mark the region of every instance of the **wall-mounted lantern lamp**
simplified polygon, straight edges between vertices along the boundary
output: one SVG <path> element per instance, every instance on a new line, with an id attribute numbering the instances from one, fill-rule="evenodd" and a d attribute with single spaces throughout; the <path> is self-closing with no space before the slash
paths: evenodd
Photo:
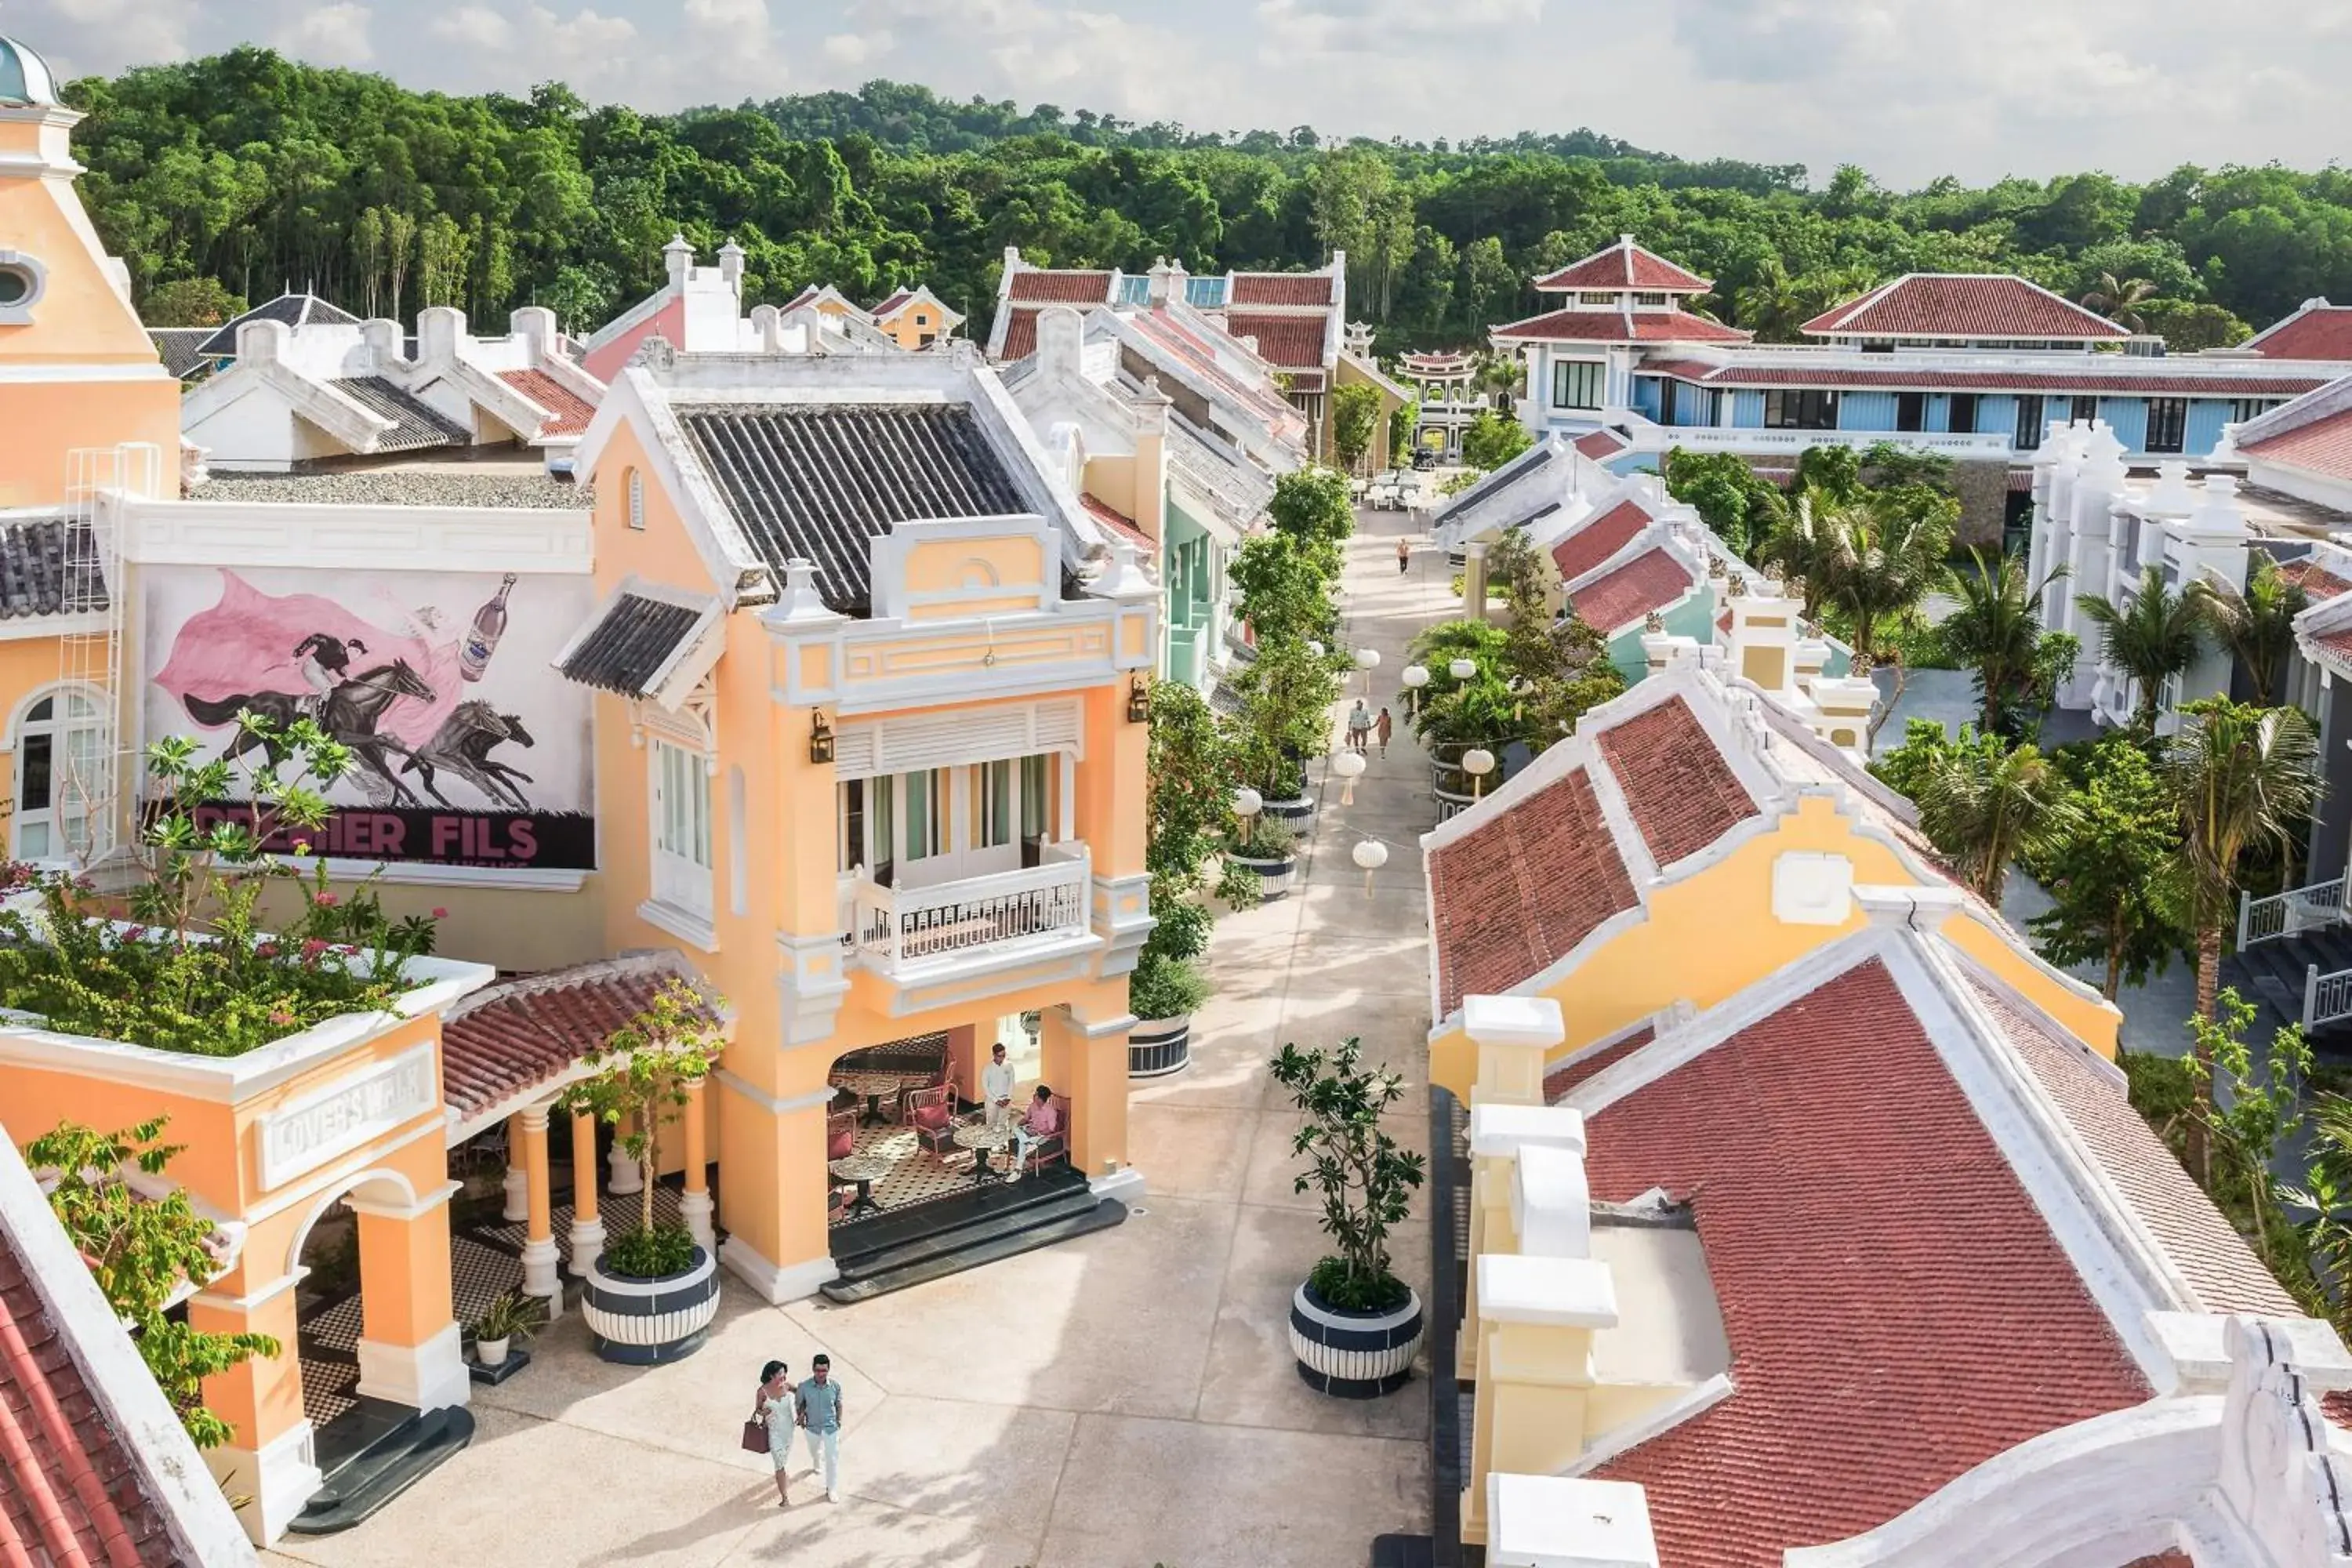
<path id="1" fill-rule="evenodd" d="M 1150 694 L 1149 679 L 1144 674 L 1139 673 L 1132 677 L 1127 707 L 1127 721 L 1131 723 L 1148 723 L 1150 716 Z"/>
<path id="2" fill-rule="evenodd" d="M 809 756 L 812 763 L 825 764 L 833 763 L 835 759 L 835 736 L 821 710 L 813 710 L 813 726 L 810 740 Z"/>

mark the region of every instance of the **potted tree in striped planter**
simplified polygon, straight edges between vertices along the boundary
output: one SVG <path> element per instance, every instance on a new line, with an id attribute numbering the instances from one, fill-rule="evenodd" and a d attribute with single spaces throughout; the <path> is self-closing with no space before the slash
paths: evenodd
<path id="1" fill-rule="evenodd" d="M 682 980 L 672 980 L 656 992 L 646 1009 L 612 1037 L 604 1052 L 590 1060 L 596 1072 L 568 1089 L 559 1103 L 574 1113 L 585 1111 L 612 1125 L 628 1120 L 628 1131 L 616 1134 L 622 1151 L 640 1167 L 640 1209 L 636 1224 L 610 1237 L 584 1275 L 583 1309 L 594 1348 L 604 1360 L 646 1366 L 675 1361 L 698 1349 L 718 1310 L 719 1292 L 715 1259 L 683 1224 L 656 1220 L 658 1130 L 689 1102 L 687 1086 L 709 1074 L 722 1046 L 715 1002 Z"/>
<path id="2" fill-rule="evenodd" d="M 1403 1094 L 1402 1079 L 1393 1070 L 1360 1067 L 1360 1041 L 1353 1037 L 1329 1050 L 1286 1045 L 1269 1062 L 1272 1078 L 1288 1093 L 1302 1120 L 1292 1147 L 1309 1167 L 1295 1178 L 1295 1191 L 1320 1193 L 1323 1228 L 1338 1249 L 1319 1260 L 1294 1295 L 1288 1330 L 1300 1376 L 1309 1386 L 1339 1398 L 1372 1398 L 1392 1391 L 1407 1381 L 1425 1329 L 1418 1294 L 1393 1272 L 1387 1239 L 1394 1226 L 1403 1221 L 1427 1171 L 1424 1155 L 1402 1148 L 1382 1127 L 1383 1117 Z"/>

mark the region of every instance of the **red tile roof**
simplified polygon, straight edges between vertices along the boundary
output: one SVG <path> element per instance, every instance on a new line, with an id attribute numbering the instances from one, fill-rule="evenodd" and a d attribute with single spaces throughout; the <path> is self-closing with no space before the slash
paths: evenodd
<path id="1" fill-rule="evenodd" d="M 1642 621 L 1652 610 L 1662 610 L 1689 594 L 1694 585 L 1686 564 L 1663 547 L 1654 547 L 1576 592 L 1570 601 L 1578 616 L 1607 637 Z"/>
<path id="2" fill-rule="evenodd" d="M 1569 1092 L 1654 1039 L 1654 1031 L 1645 1024 L 1622 1039 L 1583 1053 L 1549 1069 L 1542 1081 L 1542 1093 L 1545 1104 L 1556 1104 Z"/>
<path id="3" fill-rule="evenodd" d="M 1266 423 L 1277 429 L 1295 426 L 1301 418 L 1298 409 L 1286 398 L 1268 375 L 1255 370 L 1241 373 L 1230 367 L 1230 358 L 1220 358 L 1220 345 L 1212 344 L 1181 324 L 1164 306 L 1129 312 L 1125 319 L 1139 333 L 1173 355 L 1245 407 L 1255 409 Z M 1230 356 L 1237 344 L 1222 344 L 1224 354 Z"/>
<path id="4" fill-rule="evenodd" d="M 2078 392 L 2120 395 L 2147 394 L 2222 398 L 2256 395 L 2287 397 L 2327 384 L 2321 379 L 2252 375 L 2108 373 L 2056 368 L 2026 372 L 1855 368 L 1794 364 L 1783 366 L 1705 366 L 1691 361 L 1637 365 L 1635 374 L 1665 374 L 1709 386 L 1731 385 L 1926 390 L 1950 388 L 1985 391 Z"/>
<path id="5" fill-rule="evenodd" d="M 1327 320 L 1321 316 L 1285 316 L 1230 310 L 1223 316 L 1227 331 L 1236 338 L 1255 338 L 1257 354 L 1272 364 L 1287 370 L 1322 367 Z"/>
<path id="6" fill-rule="evenodd" d="M 1535 280 L 1533 286 L 1538 291 L 1617 289 L 1653 291 L 1703 292 L 1713 287 L 1710 280 L 1699 277 L 1638 245 L 1628 235 L 1611 247 Z"/>
<path id="7" fill-rule="evenodd" d="M 602 1050 L 614 1032 L 628 1025 L 671 978 L 694 978 L 678 955 L 666 951 L 645 956 L 605 961 L 531 975 L 487 988 L 467 998 L 444 1019 L 443 1049 L 444 1100 L 465 1115 L 473 1116 L 558 1078 L 588 1056 Z"/>
<path id="8" fill-rule="evenodd" d="M 69 1338 L 53 1320 L 12 1238 L 0 1227 L 0 1560 L 63 1564 L 80 1563 L 117 1568 L 162 1568 L 186 1563 L 161 1508 L 142 1491 L 138 1467 L 88 1384 Z"/>
<path id="9" fill-rule="evenodd" d="M 1928 338 L 2113 341 L 2130 337 L 2128 330 L 2025 279 L 2006 274 L 1908 274 L 1811 319 L 1800 330 L 1808 335 Z"/>
<path id="10" fill-rule="evenodd" d="M 2240 445 L 2241 454 L 2339 478 L 2352 479 L 2352 407 L 2276 435 Z"/>
<path id="11" fill-rule="evenodd" d="M 1008 314 L 1007 326 L 1000 354 L 1003 360 L 1009 362 L 1025 358 L 1035 350 L 1035 326 L 1038 310 L 1034 309 L 1011 309 Z"/>
<path id="12" fill-rule="evenodd" d="M 895 291 L 873 307 L 869 314 L 878 318 L 886 317 L 913 298 L 912 291 L 902 288 Z"/>
<path id="13" fill-rule="evenodd" d="M 2352 305 L 2333 305 L 2322 300 L 2310 304 L 2238 346 L 2253 350 L 2271 359 L 2352 361 Z"/>
<path id="14" fill-rule="evenodd" d="M 1157 558 L 1157 546 L 1154 541 L 1129 518 L 1090 494 L 1082 492 L 1078 498 L 1085 510 L 1097 520 L 1142 551 L 1147 564 Z"/>
<path id="15" fill-rule="evenodd" d="M 1659 867 L 1667 867 L 1706 847 L 1756 813 L 1756 805 L 1685 700 L 1680 695 L 1601 731 L 1596 743 L 1624 795 L 1633 821 Z"/>
<path id="16" fill-rule="evenodd" d="M 2336 575 L 2312 561 L 2304 560 L 2284 563 L 2278 569 L 2281 576 L 2303 588 L 2309 602 L 2316 603 L 2334 598 L 2352 589 L 2352 582 Z"/>
<path id="17" fill-rule="evenodd" d="M 1596 569 L 1637 538 L 1652 521 L 1649 513 L 1638 503 L 1628 499 L 1586 522 L 1554 546 L 1551 553 L 1564 584 Z"/>
<path id="18" fill-rule="evenodd" d="M 2302 1311 L 2126 1099 L 2125 1085 L 2079 1043 L 2053 1033 L 2043 1022 L 1991 986 L 1970 977 L 1978 999 L 2128 1205 L 2137 1214 L 2208 1312 L 2299 1316 Z"/>
<path id="19" fill-rule="evenodd" d="M 1108 303 L 1112 275 L 1107 271 L 1024 268 L 1014 272 L 1007 298 L 1017 301 L 1084 304 Z"/>
<path id="20" fill-rule="evenodd" d="M 1637 899 L 1584 770 L 1577 767 L 1529 795 L 1495 809 L 1473 829 L 1432 851 L 1428 859 L 1442 1016 L 1454 1013 L 1465 994 L 1502 993 L 1549 967 L 1610 916 L 1636 906 Z"/>
<path id="21" fill-rule="evenodd" d="M 1689 1204 L 1731 1352 L 1729 1397 L 1598 1468 L 1597 1477 L 1643 1484 L 1664 1568 L 1779 1568 L 1785 1547 L 1841 1540 L 1881 1526 L 1978 1464 L 2043 1432 L 2141 1402 L 2151 1390 L 1883 965 L 1874 961 L 1844 974 L 1588 1117 L 1588 1172 L 1594 1198 L 1624 1203 L 1655 1186 Z"/>
<path id="22" fill-rule="evenodd" d="M 1555 311 L 1491 329 L 1489 335 L 1498 340 L 1622 342 L 1736 342 L 1748 341 L 1749 333 L 1680 310 L 1622 311 L 1571 309 Z"/>
<path id="23" fill-rule="evenodd" d="M 1605 460 L 1616 456 L 1631 446 L 1631 442 L 1612 430 L 1601 429 L 1580 437 L 1572 443 L 1576 450 L 1593 460 Z"/>
<path id="24" fill-rule="evenodd" d="M 1325 273 L 1237 273 L 1233 276 L 1229 304 L 1236 306 L 1256 305 L 1274 306 L 1313 306 L 1327 307 L 1332 303 L 1332 278 Z"/>
<path id="25" fill-rule="evenodd" d="M 551 416 L 543 423 L 538 434 L 542 437 L 583 435 L 595 414 L 595 406 L 542 371 L 527 370 L 500 373 L 500 379 L 540 405 L 550 410 Z"/>

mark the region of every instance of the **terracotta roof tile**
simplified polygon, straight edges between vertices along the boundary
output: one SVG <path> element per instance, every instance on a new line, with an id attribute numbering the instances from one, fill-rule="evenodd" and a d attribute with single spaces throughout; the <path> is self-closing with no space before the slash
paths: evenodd
<path id="1" fill-rule="evenodd" d="M 595 412 L 595 405 L 577 395 L 554 378 L 541 371 L 529 370 L 499 373 L 501 380 L 551 413 L 537 434 L 542 437 L 573 437 L 584 433 Z"/>
<path id="2" fill-rule="evenodd" d="M 1724 1319 L 1734 1392 L 1727 1399 L 1601 1467 L 1598 1477 L 1643 1484 L 1664 1568 L 1779 1568 L 1785 1547 L 1840 1540 L 1879 1527 L 1976 1465 L 2033 1436 L 2145 1400 L 2151 1391 L 1883 965 L 1873 962 L 1843 974 L 1588 1118 L 1588 1171 L 1594 1198 L 1623 1203 L 1655 1186 L 1688 1203 Z"/>
<path id="3" fill-rule="evenodd" d="M 1623 237 L 1615 245 L 1536 279 L 1532 287 L 1540 291 L 1606 289 L 1702 292 L 1712 287 L 1711 282 L 1673 263 Z"/>
<path id="4" fill-rule="evenodd" d="M 1578 437 L 1572 444 L 1580 454 L 1596 460 L 1605 460 L 1616 456 L 1627 448 L 1632 443 L 1612 430 L 1604 429 L 1594 431 Z"/>
<path id="5" fill-rule="evenodd" d="M 1587 1052 L 1549 1069 L 1542 1081 L 1542 1095 L 1546 1104 L 1556 1104 L 1569 1092 L 1654 1039 L 1654 1031 L 1644 1024 L 1624 1038 Z"/>
<path id="6" fill-rule="evenodd" d="M 2021 278 L 1995 274 L 1921 274 L 1906 275 L 1811 319 L 1800 330 L 1808 335 L 2109 341 L 2130 337 L 2128 330 Z"/>
<path id="7" fill-rule="evenodd" d="M 1112 275 L 1107 271 L 1024 268 L 1014 273 L 1008 294 L 1010 300 L 1026 302 L 1088 304 L 1108 303 Z"/>
<path id="8" fill-rule="evenodd" d="M 2194 1561 L 2189 1554 L 2177 1549 L 2168 1549 L 2162 1552 L 2140 1557 L 2122 1565 L 2122 1568 L 2197 1568 Z"/>
<path id="9" fill-rule="evenodd" d="M 1685 700 L 1678 696 L 1601 731 L 1596 743 L 1623 792 L 1633 821 L 1659 867 L 1665 868 L 1714 843 L 1732 827 L 1756 815 L 1756 805 Z"/>
<path id="10" fill-rule="evenodd" d="M 2352 408 L 2308 422 L 2275 436 L 2240 445 L 2241 454 L 2343 479 L 2352 479 Z"/>
<path id="11" fill-rule="evenodd" d="M 1158 550 L 1156 543 L 1134 521 L 1090 494 L 1082 492 L 1078 498 L 1085 510 L 1097 520 L 1142 551 L 1147 565 L 1156 560 Z"/>
<path id="12" fill-rule="evenodd" d="M 1694 585 L 1687 565 L 1662 546 L 1654 548 L 1575 592 L 1570 602 L 1579 616 L 1607 637 L 1641 622 L 1652 610 L 1662 610 L 1689 594 Z"/>
<path id="13" fill-rule="evenodd" d="M 2279 568 L 2280 576 L 2303 587 L 2308 601 L 2315 604 L 2333 598 L 2352 590 L 2352 582 L 2338 576 L 2310 560 L 2284 563 Z"/>
<path id="14" fill-rule="evenodd" d="M 1490 335 L 1497 339 L 1611 342 L 1738 342 L 1748 340 L 1749 333 L 1682 310 L 1649 310 L 1627 312 L 1601 310 L 1562 310 L 1490 329 Z"/>
<path id="15" fill-rule="evenodd" d="M 1586 522 L 1554 546 L 1551 553 L 1563 583 L 1571 582 L 1600 566 L 1633 542 L 1652 521 L 1650 515 L 1640 504 L 1628 499 Z"/>
<path id="16" fill-rule="evenodd" d="M 1237 273 L 1233 276 L 1229 304 L 1236 306 L 1258 305 L 1274 306 L 1329 306 L 1332 302 L 1332 279 L 1326 273 Z"/>
<path id="17" fill-rule="evenodd" d="M 1236 338 L 1255 338 L 1257 354 L 1273 365 L 1290 370 L 1322 367 L 1324 358 L 1325 318 L 1318 316 L 1285 316 L 1230 310 L 1224 316 L 1226 330 Z"/>
<path id="18" fill-rule="evenodd" d="M 2044 372 L 1855 368 L 1796 364 L 1781 366 L 1706 365 L 1693 361 L 1637 365 L 1635 374 L 1666 374 L 1706 386 L 1809 387 L 1851 389 L 1935 390 L 1943 388 L 2122 395 L 2148 395 L 2226 398 L 2241 396 L 2290 397 L 2327 384 L 2324 380 L 2231 374 L 2227 369 L 2199 374 L 2072 369 L 2057 366 Z M 2104 356 L 2128 364 L 2124 356 Z"/>
<path id="19" fill-rule="evenodd" d="M 2352 305 L 2335 305 L 2318 302 L 2276 323 L 2241 345 L 2273 359 L 2352 361 Z"/>
<path id="20" fill-rule="evenodd" d="M 2127 1100 L 2124 1086 L 2091 1059 L 2080 1043 L 2053 1035 L 2045 1025 L 1999 991 L 1971 977 L 1978 998 L 2060 1111 L 2210 1312 L 2299 1316 L 2302 1311 Z"/>
<path id="21" fill-rule="evenodd" d="M 912 298 L 912 291 L 902 288 L 895 291 L 873 307 L 869 313 L 877 318 L 887 317 Z"/>
<path id="22" fill-rule="evenodd" d="M 0 1461 L 0 1539 L 22 1542 L 35 1563 L 85 1562 L 108 1568 L 156 1568 L 194 1563 L 180 1552 L 160 1507 L 142 1491 L 137 1467 L 86 1382 L 73 1345 L 53 1321 L 12 1239 L 0 1228 L 0 1326 L 14 1332 L 0 1334 L 0 1433 L 12 1434 L 32 1463 Z"/>
<path id="23" fill-rule="evenodd" d="M 1437 953 L 1441 1016 L 1452 1014 L 1465 994 L 1502 993 L 1549 966 L 1612 915 L 1636 906 L 1637 899 L 1583 768 L 1576 768 L 1530 795 L 1496 809 L 1475 828 L 1432 852 L 1428 861 Z"/>
<path id="24" fill-rule="evenodd" d="M 1009 311 L 1005 335 L 999 357 L 1006 363 L 1028 357 L 1034 351 L 1037 309 L 1013 309 Z"/>
<path id="25" fill-rule="evenodd" d="M 484 989 L 469 997 L 444 1021 L 442 1049 L 445 1100 L 463 1115 L 474 1116 L 560 1077 L 580 1060 L 604 1048 L 614 1033 L 630 1023 L 670 979 L 694 977 L 675 952 L 663 952 L 643 957 L 608 961 L 532 975 Z"/>

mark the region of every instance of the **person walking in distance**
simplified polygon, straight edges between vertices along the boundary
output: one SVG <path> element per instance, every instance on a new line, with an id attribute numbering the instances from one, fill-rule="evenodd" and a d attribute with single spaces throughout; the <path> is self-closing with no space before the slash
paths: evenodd
<path id="1" fill-rule="evenodd" d="M 796 1403 L 788 1375 L 787 1363 L 772 1360 L 763 1366 L 751 1418 L 764 1426 L 781 1507 L 790 1507 L 787 1473 L 796 1417 Z"/>
<path id="2" fill-rule="evenodd" d="M 1347 718 L 1347 742 L 1349 750 L 1361 753 L 1366 752 L 1369 735 L 1372 726 L 1371 715 L 1364 700 L 1359 697 L 1355 701 Z"/>
<path id="3" fill-rule="evenodd" d="M 812 1376 L 799 1384 L 796 1393 L 799 1424 L 805 1429 L 812 1470 L 821 1473 L 828 1502 L 838 1502 L 838 1436 L 845 1414 L 842 1386 L 831 1378 L 829 1357 L 822 1352 L 812 1359 Z"/>
<path id="4" fill-rule="evenodd" d="M 1411 545 L 1408 538 L 1400 535 L 1396 546 L 1396 556 L 1400 575 L 1409 573 L 1411 555 Z"/>
<path id="5" fill-rule="evenodd" d="M 1393 725 L 1389 707 L 1383 706 L 1379 711 L 1374 729 L 1381 757 L 1385 759 L 1391 738 Z"/>

